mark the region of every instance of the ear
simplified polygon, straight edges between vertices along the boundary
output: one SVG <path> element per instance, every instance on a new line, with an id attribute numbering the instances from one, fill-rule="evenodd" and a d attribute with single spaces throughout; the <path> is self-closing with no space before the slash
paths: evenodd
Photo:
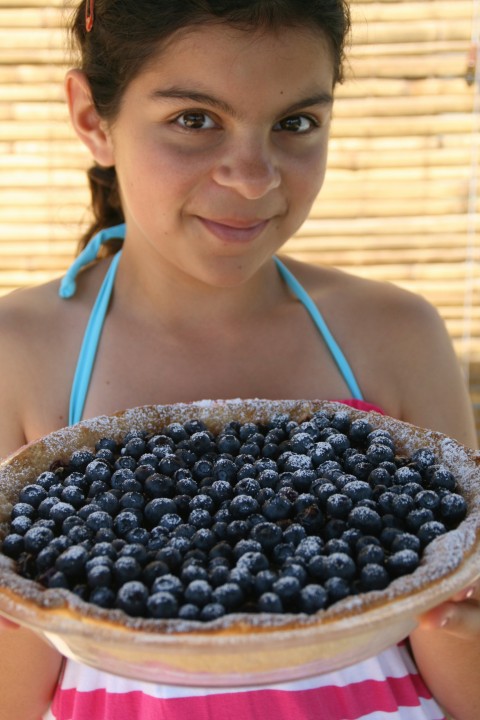
<path id="1" fill-rule="evenodd" d="M 65 88 L 70 117 L 75 132 L 91 153 L 94 160 L 101 166 L 110 167 L 115 164 L 112 142 L 105 121 L 101 119 L 96 110 L 93 102 L 89 83 L 84 73 L 76 69 L 68 71 L 65 80 Z"/>

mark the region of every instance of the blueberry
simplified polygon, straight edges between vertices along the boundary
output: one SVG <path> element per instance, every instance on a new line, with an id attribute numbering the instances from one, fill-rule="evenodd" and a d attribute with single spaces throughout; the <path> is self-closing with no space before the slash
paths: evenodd
<path id="1" fill-rule="evenodd" d="M 356 571 L 356 567 L 355 563 L 351 557 L 345 553 L 333 553 L 330 555 L 326 556 L 326 567 L 327 577 L 340 577 L 346 580 L 351 580 L 355 577 Z"/>
<path id="2" fill-rule="evenodd" d="M 140 523 L 138 516 L 133 512 L 129 510 L 124 510 L 117 515 L 114 521 L 114 528 L 116 533 L 121 537 L 125 536 L 129 531 L 137 527 L 139 527 Z"/>
<path id="3" fill-rule="evenodd" d="M 241 494 L 233 498 L 230 504 L 230 511 L 233 517 L 241 519 L 246 518 L 250 515 L 259 511 L 259 506 L 257 501 L 249 495 Z"/>
<path id="4" fill-rule="evenodd" d="M 418 553 L 420 550 L 421 544 L 419 539 L 417 536 L 410 533 L 399 533 L 393 540 L 391 544 L 391 550 L 393 553 L 397 552 L 401 550 L 412 550 Z"/>
<path id="5" fill-rule="evenodd" d="M 273 583 L 272 590 L 280 599 L 284 605 L 288 605 L 298 597 L 302 586 L 298 578 L 291 576 L 283 576 Z"/>
<path id="6" fill-rule="evenodd" d="M 295 550 L 295 555 L 307 562 L 322 551 L 324 544 L 323 540 L 319 537 L 313 536 L 309 536 L 299 542 Z"/>
<path id="7" fill-rule="evenodd" d="M 460 495 L 456 493 L 451 493 L 442 497 L 440 504 L 440 514 L 443 520 L 449 524 L 456 524 L 462 521 L 466 517 L 467 511 L 467 504 L 464 498 Z"/>
<path id="8" fill-rule="evenodd" d="M 140 577 L 142 570 L 140 563 L 133 557 L 125 556 L 121 556 L 113 563 L 113 572 L 116 582 L 120 585 L 132 580 L 136 580 Z"/>
<path id="9" fill-rule="evenodd" d="M 71 505 L 76 509 L 82 506 L 85 501 L 85 495 L 79 487 L 73 486 L 68 486 L 63 489 L 60 497 L 63 502 Z"/>
<path id="10" fill-rule="evenodd" d="M 213 523 L 213 519 L 211 515 L 208 510 L 199 509 L 195 509 L 190 512 L 188 519 L 188 523 L 195 527 L 196 529 L 203 528 L 209 528 Z"/>
<path id="11" fill-rule="evenodd" d="M 391 461 L 394 459 L 395 455 L 394 449 L 388 444 L 378 441 L 369 445 L 365 453 L 368 462 L 377 467 L 381 463 L 387 461 Z"/>
<path id="12" fill-rule="evenodd" d="M 200 620 L 207 622 L 215 620 L 221 617 L 226 614 L 226 609 L 221 603 L 215 602 L 211 602 L 202 607 L 200 611 Z"/>
<path id="13" fill-rule="evenodd" d="M 19 502 L 28 504 L 35 508 L 38 508 L 40 504 L 47 496 L 47 491 L 40 485 L 34 484 L 30 484 L 23 487 L 19 494 Z"/>
<path id="14" fill-rule="evenodd" d="M 382 521 L 380 515 L 375 511 L 367 507 L 358 506 L 353 508 L 348 517 L 348 523 L 350 527 L 355 527 L 368 534 L 376 535 L 379 534 L 382 528 Z"/>
<path id="15" fill-rule="evenodd" d="M 240 608 L 244 600 L 244 593 L 238 584 L 232 582 L 228 582 L 216 587 L 213 591 L 212 596 L 214 601 L 221 604 L 229 612 L 237 610 Z"/>
<path id="16" fill-rule="evenodd" d="M 389 575 L 386 569 L 382 565 L 371 563 L 366 565 L 361 569 L 360 576 L 360 586 L 363 591 L 382 590 L 387 587 L 390 581 Z"/>
<path id="17" fill-rule="evenodd" d="M 240 569 L 246 569 L 250 573 L 255 574 L 260 571 L 268 568 L 269 564 L 268 560 L 264 554 L 260 552 L 247 552 L 240 556 L 237 561 L 237 567 Z"/>
<path id="18" fill-rule="evenodd" d="M 46 586 L 50 588 L 61 588 L 68 589 L 70 588 L 70 584 L 67 578 L 66 574 L 60 571 L 54 571 L 46 577 L 45 582 Z"/>
<path id="19" fill-rule="evenodd" d="M 45 471 L 40 474 L 36 479 L 36 484 L 39 485 L 48 491 L 52 485 L 57 484 L 58 480 L 57 475 L 53 472 L 49 471 Z"/>
<path id="20" fill-rule="evenodd" d="M 69 467 L 71 471 L 79 472 L 83 473 L 85 469 L 90 462 L 94 461 L 95 457 L 93 453 L 88 450 L 84 449 L 80 449 L 73 452 L 70 458 L 69 463 Z"/>
<path id="21" fill-rule="evenodd" d="M 383 564 L 385 558 L 385 554 L 383 548 L 379 545 L 373 544 L 362 547 L 357 556 L 357 564 L 360 568 L 370 563 Z"/>
<path id="22" fill-rule="evenodd" d="M 293 510 L 293 504 L 284 496 L 278 495 L 263 504 L 261 510 L 266 519 L 273 522 L 290 517 Z"/>
<path id="23" fill-rule="evenodd" d="M 33 520 L 29 517 L 25 515 L 19 515 L 13 519 L 10 525 L 10 532 L 21 535 L 25 535 L 26 532 L 31 528 L 33 524 Z"/>
<path id="24" fill-rule="evenodd" d="M 22 534 L 11 532 L 4 540 L 1 547 L 3 553 L 9 557 L 13 559 L 18 559 L 24 549 L 24 538 Z"/>
<path id="25" fill-rule="evenodd" d="M 186 603 L 179 607 L 178 614 L 178 618 L 186 620 L 196 620 L 200 618 L 200 608 L 192 603 Z"/>
<path id="26" fill-rule="evenodd" d="M 359 480 L 352 480 L 344 485 L 342 489 L 343 494 L 347 495 L 352 501 L 356 503 L 362 500 L 366 499 L 370 499 L 372 496 L 372 490 L 368 482 L 363 481 Z"/>
<path id="27" fill-rule="evenodd" d="M 456 489 L 456 481 L 452 472 L 442 465 L 433 465 L 429 467 L 428 472 L 429 484 L 432 489 L 445 489 L 454 492 Z"/>
<path id="28" fill-rule="evenodd" d="M 419 557 L 418 553 L 411 549 L 402 549 L 395 552 L 386 560 L 386 567 L 389 573 L 394 577 L 398 577 L 412 572 L 419 566 Z"/>
<path id="29" fill-rule="evenodd" d="M 230 454 L 234 456 L 238 454 L 241 444 L 239 440 L 234 434 L 230 433 L 226 433 L 218 437 L 217 442 L 217 448 L 220 453 L 226 453 Z"/>
<path id="30" fill-rule="evenodd" d="M 159 592 L 168 592 L 178 599 L 182 596 L 184 588 L 183 584 L 177 576 L 170 573 L 166 573 L 154 579 L 152 587 L 152 594 Z"/>
<path id="31" fill-rule="evenodd" d="M 325 505 L 325 509 L 328 516 L 332 518 L 346 519 L 353 507 L 353 500 L 345 494 L 336 492 L 330 495 L 327 499 Z"/>
<path id="32" fill-rule="evenodd" d="M 113 607 L 115 602 L 115 594 L 112 589 L 102 585 L 93 587 L 88 598 L 89 602 L 93 603 L 101 607 L 108 609 Z"/>
<path id="33" fill-rule="evenodd" d="M 303 587 L 307 581 L 308 577 L 307 570 L 301 565 L 293 561 L 288 564 L 284 564 L 281 569 L 280 573 L 282 577 L 288 576 L 292 576 L 297 578 Z"/>
<path id="34" fill-rule="evenodd" d="M 158 497 L 153 499 L 145 505 L 144 512 L 145 519 L 149 525 L 154 526 L 158 524 L 163 516 L 170 513 L 176 513 L 177 507 L 173 499 L 168 498 Z"/>
<path id="35" fill-rule="evenodd" d="M 69 547 L 57 557 L 55 564 L 55 568 L 66 575 L 68 578 L 81 575 L 84 570 L 86 562 L 88 558 L 88 552 L 82 545 L 74 545 Z"/>
<path id="36" fill-rule="evenodd" d="M 86 520 L 85 523 L 87 527 L 96 532 L 102 528 L 113 528 L 113 520 L 109 513 L 101 510 L 97 510 L 90 514 Z"/>
<path id="37" fill-rule="evenodd" d="M 262 594 L 258 599 L 258 608 L 260 612 L 271 613 L 279 614 L 283 612 L 283 605 L 281 600 L 279 596 L 274 592 L 269 591 Z"/>
<path id="38" fill-rule="evenodd" d="M 421 484 L 421 476 L 419 472 L 414 467 L 406 465 L 397 469 L 393 476 L 393 480 L 395 484 L 402 485 L 413 482 Z"/>
<path id="39" fill-rule="evenodd" d="M 283 530 L 283 541 L 296 547 L 297 547 L 301 540 L 306 537 L 306 532 L 304 527 L 298 523 L 293 523 Z"/>
<path id="40" fill-rule="evenodd" d="M 212 587 L 206 580 L 194 580 L 186 586 L 184 594 L 185 600 L 190 603 L 193 603 L 198 606 L 202 607 L 209 603 L 212 595 Z"/>
<path id="41" fill-rule="evenodd" d="M 142 616 L 146 614 L 147 604 L 149 595 L 148 590 L 144 584 L 136 580 L 132 580 L 124 583 L 120 588 L 117 593 L 115 604 L 116 607 L 121 609 L 128 614 L 134 616 Z"/>
<path id="42" fill-rule="evenodd" d="M 309 452 L 314 446 L 314 442 L 310 433 L 298 431 L 291 435 L 289 441 L 290 449 L 295 453 L 304 454 Z"/>
<path id="43" fill-rule="evenodd" d="M 287 560 L 293 556 L 295 551 L 295 547 L 291 544 L 282 542 L 273 547 L 271 551 L 271 559 L 274 564 L 279 566 L 283 566 Z"/>
<path id="44" fill-rule="evenodd" d="M 94 460 L 88 464 L 85 469 L 85 475 L 86 479 L 92 482 L 95 481 L 99 481 L 109 483 L 112 474 L 111 470 L 108 464 L 100 460 Z"/>
<path id="45" fill-rule="evenodd" d="M 361 446 L 366 442 L 368 437 L 373 430 L 373 426 L 365 419 L 357 419 L 352 421 L 350 426 L 349 433 L 350 439 L 352 443 L 356 445 Z"/>
<path id="46" fill-rule="evenodd" d="M 327 594 L 329 605 L 346 597 L 351 594 L 352 590 L 349 582 L 343 578 L 335 576 L 336 577 L 327 578 L 324 583 L 323 586 Z"/>
<path id="47" fill-rule="evenodd" d="M 25 516 L 33 520 L 36 518 L 37 513 L 35 509 L 32 505 L 25 503 L 19 502 L 14 505 L 12 509 L 11 518 L 14 519 L 20 516 Z M 48 498 L 47 499 L 41 502 L 47 502 Z M 42 503 L 41 503 L 39 507 L 40 508 Z"/>
<path id="48" fill-rule="evenodd" d="M 54 539 L 54 534 L 52 530 L 46 527 L 34 526 L 28 529 L 23 537 L 24 541 L 24 547 L 26 552 L 34 554 L 38 553 L 50 543 Z"/>
<path id="49" fill-rule="evenodd" d="M 326 607 L 328 602 L 328 593 L 323 586 L 316 584 L 308 584 L 300 590 L 300 610 L 308 614 L 312 614 Z"/>
<path id="50" fill-rule="evenodd" d="M 274 523 L 270 522 L 263 522 L 256 525 L 252 529 L 250 534 L 251 538 L 259 542 L 262 547 L 266 552 L 282 541 L 282 531 L 280 527 Z"/>
<path id="51" fill-rule="evenodd" d="M 406 529 L 413 534 L 417 534 L 419 530 L 422 525 L 428 522 L 434 521 L 434 516 L 433 512 L 429 509 L 425 508 L 419 508 L 411 511 L 407 516 L 405 520 L 406 524 Z"/>
<path id="52" fill-rule="evenodd" d="M 112 579 L 112 571 L 110 567 L 104 564 L 100 564 L 90 568 L 87 572 L 87 583 L 90 588 L 105 587 L 110 587 Z"/>
<path id="53" fill-rule="evenodd" d="M 419 529 L 417 534 L 419 539 L 424 547 L 437 537 L 447 532 L 444 524 L 438 521 L 430 521 L 423 524 Z"/>
<path id="54" fill-rule="evenodd" d="M 409 495 L 405 493 L 398 494 L 400 495 L 395 495 L 392 500 L 392 508 L 393 514 L 400 518 L 406 518 L 409 513 L 413 510 L 415 506 L 415 502 L 413 498 Z"/>
<path id="55" fill-rule="evenodd" d="M 167 591 L 159 591 L 150 595 L 147 600 L 147 614 L 151 617 L 159 619 L 177 618 L 179 608 L 177 598 L 171 593 Z"/>

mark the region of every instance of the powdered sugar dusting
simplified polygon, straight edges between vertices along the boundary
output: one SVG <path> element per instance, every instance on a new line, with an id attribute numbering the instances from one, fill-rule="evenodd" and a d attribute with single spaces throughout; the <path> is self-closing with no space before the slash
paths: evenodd
<path id="1" fill-rule="evenodd" d="M 480 573 L 478 542 L 480 527 L 480 480 L 478 455 L 453 440 L 433 431 L 421 429 L 374 412 L 367 413 L 334 403 L 309 401 L 277 401 L 232 399 L 224 401 L 203 400 L 195 403 L 135 408 L 111 417 L 101 416 L 55 432 L 39 441 L 23 448 L 0 466 L 0 537 L 5 534 L 12 505 L 22 488 L 55 461 L 66 461 L 74 450 L 85 447 L 91 449 L 100 438 L 107 436 L 120 440 L 129 429 L 155 432 L 171 422 L 183 422 L 194 417 L 204 421 L 212 432 L 217 432 L 231 420 L 265 422 L 276 413 L 288 413 L 299 422 L 319 410 L 333 412 L 341 408 L 354 419 L 365 418 L 376 428 L 387 429 L 392 435 L 401 453 L 409 455 L 422 446 L 432 448 L 440 462 L 452 471 L 468 504 L 468 515 L 458 528 L 434 540 L 427 548 L 419 568 L 413 573 L 395 580 L 384 590 L 349 597 L 312 616 L 298 615 L 232 614 L 208 623 L 176 620 L 150 620 L 128 617 L 121 611 L 105 610 L 84 602 L 68 591 L 48 590 L 15 574 L 12 562 L 0 554 L 0 610 L 38 627 L 48 626 L 59 632 L 83 619 L 91 620 L 95 629 L 97 622 L 108 623 L 109 631 L 129 632 L 129 640 L 141 642 L 145 632 L 169 635 L 187 634 L 194 638 L 199 636 L 230 637 L 232 631 L 243 634 L 248 627 L 259 633 L 296 632 L 295 628 L 321 628 L 333 632 L 347 623 L 351 632 L 358 623 L 409 613 L 413 616 L 445 599 Z M 133 630 L 141 634 L 132 635 Z"/>

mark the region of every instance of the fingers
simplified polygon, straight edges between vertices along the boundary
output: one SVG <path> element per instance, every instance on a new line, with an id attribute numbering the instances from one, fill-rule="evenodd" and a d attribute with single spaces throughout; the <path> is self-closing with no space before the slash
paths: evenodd
<path id="1" fill-rule="evenodd" d="M 467 639 L 471 639 L 475 636 L 480 637 L 480 603 L 478 599 L 479 594 L 479 589 L 478 584 L 464 589 L 451 598 L 451 600 L 442 604 L 426 613 L 419 618 L 419 625 L 421 629 L 440 630 Z"/>

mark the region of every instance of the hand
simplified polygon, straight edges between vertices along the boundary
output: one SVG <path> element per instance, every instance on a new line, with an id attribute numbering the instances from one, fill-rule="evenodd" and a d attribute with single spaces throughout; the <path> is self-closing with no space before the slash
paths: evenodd
<path id="1" fill-rule="evenodd" d="M 449 600 L 436 607 L 419 617 L 419 629 L 434 630 L 440 630 L 472 641 L 476 635 L 480 640 L 480 577 L 476 582 L 455 595 Z"/>

